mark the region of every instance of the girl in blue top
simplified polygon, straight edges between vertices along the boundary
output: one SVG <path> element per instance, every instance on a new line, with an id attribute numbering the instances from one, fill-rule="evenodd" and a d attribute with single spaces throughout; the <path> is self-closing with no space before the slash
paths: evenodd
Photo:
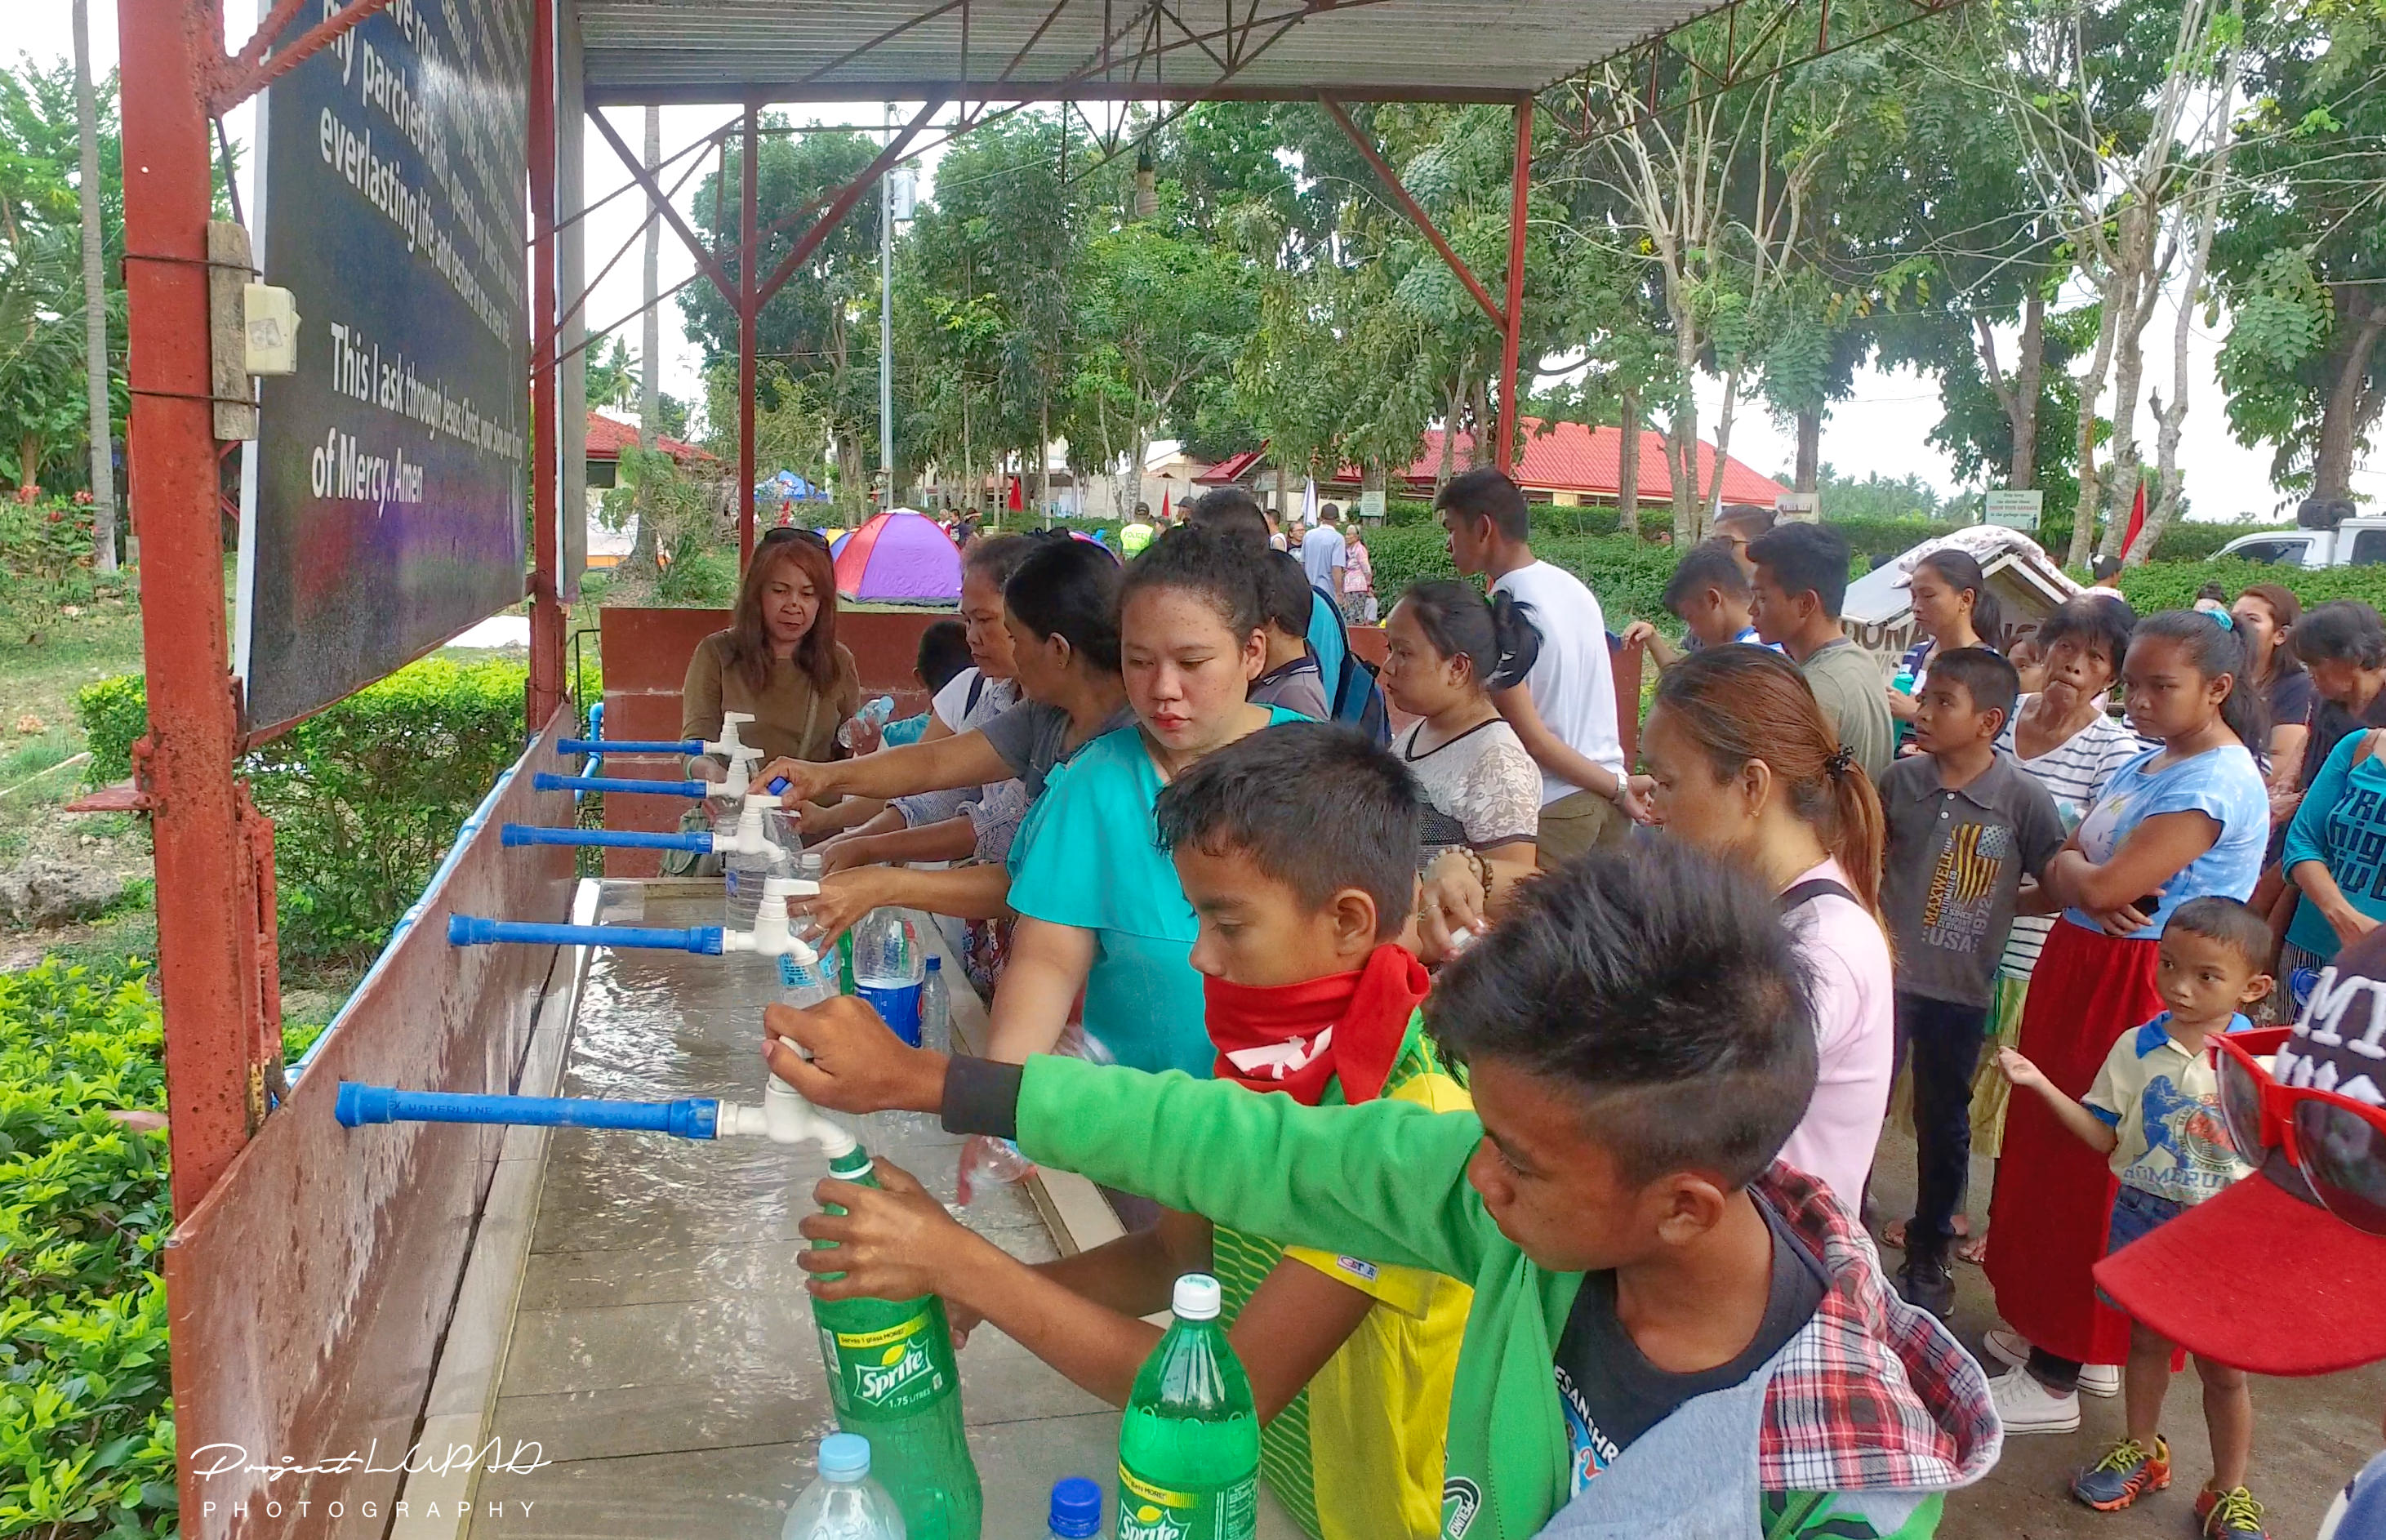
<path id="1" fill-rule="evenodd" d="M 992 1005 L 989 1058 L 1017 1062 L 1054 1045 L 1082 989 L 1084 1027 L 1121 1062 L 1146 1070 L 1178 1069 L 1207 1078 L 1216 1052 L 1204 1026 L 1203 985 L 1188 957 L 1199 926 L 1170 858 L 1159 846 L 1151 809 L 1162 786 L 1207 754 L 1274 722 L 1303 720 L 1296 714 L 1247 704 L 1246 688 L 1265 665 L 1261 567 L 1245 545 L 1189 526 L 1162 532 L 1127 567 L 1119 596 L 1123 675 L 1136 722 L 1092 742 L 1051 779 L 1022 826 L 1011 853 L 1010 905 L 1018 917 L 1008 966 Z"/>
<path id="2" fill-rule="evenodd" d="M 2289 879 L 2303 890 L 2278 970 L 2283 980 L 2298 969 L 2324 967 L 2341 948 L 2376 928 L 2386 916 L 2386 762 L 2380 756 L 2386 744 L 2386 729 L 2346 734 L 2330 753 L 2301 803 L 2286 835 L 2281 860 Z"/>
<path id="3" fill-rule="evenodd" d="M 2268 795 L 2250 745 L 2266 743 L 2264 714 L 2242 641 L 2226 615 L 2170 610 L 2138 622 L 2123 667 L 2128 717 L 2137 732 L 2162 744 L 2121 766 L 2045 874 L 2046 896 L 2067 905 L 2041 951 L 2024 1011 L 2018 1047 L 2065 1096 L 2076 1100 L 2088 1090 L 2115 1040 L 2167 1008 L 2158 984 L 2158 936 L 2180 903 L 2210 894 L 2245 900 L 2260 874 L 2268 830 Z M 2040 1098 L 2016 1098 L 2010 1107 L 1984 1259 L 2000 1311 L 2016 1331 L 1991 1333 L 1989 1351 L 2020 1366 L 1993 1383 L 1998 1410 L 2009 1432 L 2057 1432 L 2078 1426 L 2078 1384 L 2081 1365 L 2124 1362 L 2129 1343 L 2129 1319 L 2098 1301 L 2091 1270 L 2103 1254 L 2115 1182 L 2103 1162 L 2066 1133 Z"/>

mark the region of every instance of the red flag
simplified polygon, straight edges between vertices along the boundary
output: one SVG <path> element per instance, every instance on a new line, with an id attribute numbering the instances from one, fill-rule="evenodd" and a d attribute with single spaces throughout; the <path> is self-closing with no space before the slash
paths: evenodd
<path id="1" fill-rule="evenodd" d="M 1013 476 L 1008 478 L 1007 508 L 1011 511 L 1021 511 L 1023 507 L 1022 486 L 1023 478 Z"/>
<path id="2" fill-rule="evenodd" d="M 1169 491 L 1164 487 L 1162 507 L 1159 514 L 1162 524 L 1166 524 L 1170 518 L 1170 497 Z"/>
<path id="3" fill-rule="evenodd" d="M 2137 541 L 2144 525 L 2146 509 L 2144 482 L 2141 475 L 2137 485 L 2126 534 L 2120 549 L 2125 558 Z"/>

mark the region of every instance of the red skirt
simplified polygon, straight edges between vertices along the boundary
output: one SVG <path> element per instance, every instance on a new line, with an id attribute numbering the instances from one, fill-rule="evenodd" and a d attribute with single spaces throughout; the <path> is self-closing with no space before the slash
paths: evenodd
<path id="1" fill-rule="evenodd" d="M 2055 1355 L 2087 1363 L 2124 1363 L 2129 1341 L 2129 1319 L 2099 1300 L 2091 1271 L 2103 1254 L 2116 1183 L 2103 1157 L 2064 1128 L 2036 1093 L 2012 1096 L 1993 1192 L 1985 1266 L 2001 1316 L 2031 1343 Z M 2032 974 L 2017 1046 L 2063 1095 L 2077 1099 L 2090 1088 L 2116 1040 L 2165 1008 L 2154 986 L 2158 945 L 2152 940 L 2122 939 L 2060 919 Z"/>

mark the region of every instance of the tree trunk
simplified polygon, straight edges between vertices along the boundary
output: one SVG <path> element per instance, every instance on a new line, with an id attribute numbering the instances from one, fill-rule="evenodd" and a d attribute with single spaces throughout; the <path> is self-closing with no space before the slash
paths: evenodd
<path id="1" fill-rule="evenodd" d="M 97 145 L 97 115 L 90 60 L 88 0 L 73 0 L 71 14 L 76 78 L 75 91 L 80 143 L 79 185 L 90 444 L 90 488 L 94 505 L 94 558 L 95 570 L 105 573 L 117 570 L 107 330 Z"/>
<path id="2" fill-rule="evenodd" d="M 1676 549 L 1687 551 L 1698 537 L 1696 455 L 1698 410 L 1694 392 L 1698 346 L 1694 319 L 1683 308 L 1674 315 L 1678 389 L 1669 427 L 1668 448 L 1674 540 Z"/>
<path id="3" fill-rule="evenodd" d="M 640 443 L 642 448 L 656 449 L 659 430 L 659 275 L 660 219 L 650 207 L 644 235 L 641 383 L 640 394 Z M 643 161 L 649 177 L 659 176 L 661 150 L 659 106 L 649 105 L 645 110 Z"/>
<path id="4" fill-rule="evenodd" d="M 2115 374 L 2114 436 L 2116 447 L 2114 458 L 2114 515 L 2098 547 L 2102 555 L 2119 556 L 2128 530 L 2128 513 L 2143 478 L 2143 450 L 2135 437 L 2138 396 L 2143 382 L 2143 333 L 2162 292 L 2164 279 L 2177 245 L 2155 256 L 2162 220 L 2161 210 L 2134 205 L 2122 212 L 2124 268 L 2116 277 L 2124 282 L 2126 306 L 2120 320 Z"/>
<path id="5" fill-rule="evenodd" d="M 2042 292 L 2034 288 L 2025 301 L 2014 393 L 2014 403 L 2008 414 L 2014 436 L 2008 486 L 2017 490 L 2028 490 L 2035 484 L 2035 437 L 2043 375 L 2044 347 L 2043 324 L 2045 304 Z"/>
<path id="6" fill-rule="evenodd" d="M 1734 421 L 1741 370 L 1736 366 L 1727 371 L 1725 393 L 1719 414 L 1713 475 L 1706 495 L 1701 501 L 1702 519 L 1702 532 L 1712 524 L 1719 513 L 1729 442 Z"/>
<path id="7" fill-rule="evenodd" d="M 1800 409 L 1797 415 L 1797 431 L 1798 436 L 1793 490 L 1801 494 L 1815 494 L 1818 492 L 1819 471 L 1819 438 L 1823 417 L 1821 406 Z"/>
<path id="8" fill-rule="evenodd" d="M 2329 362 L 2333 376 L 2324 406 L 2316 457 L 2313 498 L 2344 499 L 2350 496 L 2349 481 L 2361 428 L 2362 406 L 2370 359 L 2382 331 L 2386 332 L 2386 308 L 2368 307 L 2350 286 L 2341 286 L 2336 293 L 2338 326 L 2342 338 L 2330 351 Z"/>
<path id="9" fill-rule="evenodd" d="M 1471 409 L 1472 430 L 1470 440 L 1473 465 L 1477 468 L 1491 467 L 1498 465 L 1496 441 L 1497 419 L 1491 412 L 1488 394 L 1488 376 L 1474 381 Z"/>
<path id="10" fill-rule="evenodd" d="M 1050 516 L 1049 454 L 1050 438 L 1049 426 L 1049 394 L 1039 398 L 1039 435 L 1036 452 L 1037 507 L 1048 524 Z"/>
<path id="11" fill-rule="evenodd" d="M 2177 460 L 2191 390 L 2189 350 L 2191 322 L 2220 216 L 2220 203 L 2232 142 L 2231 115 L 2242 55 L 2232 48 L 2225 67 L 2214 147 L 2204 171 L 2203 197 L 2190 214 L 2194 222 L 2190 258 L 2175 316 L 2173 399 L 2166 407 L 2157 394 L 2151 396 L 2157 430 L 2157 499 L 2151 507 L 2142 534 L 2122 557 L 2126 564 L 2141 564 L 2149 557 L 2180 506 L 2183 477 Z"/>
<path id="12" fill-rule="evenodd" d="M 2108 300 L 2101 307 L 2099 336 L 2088 372 L 2078 382 L 2078 421 L 2075 443 L 2078 491 L 2072 537 L 2066 561 L 2072 568 L 2086 568 L 2094 546 L 2096 524 L 2101 508 L 2102 484 L 2094 458 L 2097 404 L 2103 394 L 2117 325 L 2117 312 Z"/>
<path id="13" fill-rule="evenodd" d="M 1638 386 L 1626 383 L 1619 391 L 1619 431 L 1617 506 L 1619 527 L 1625 532 L 1637 537 L 1639 532 L 1639 485 L 1640 427 L 1640 407 Z"/>

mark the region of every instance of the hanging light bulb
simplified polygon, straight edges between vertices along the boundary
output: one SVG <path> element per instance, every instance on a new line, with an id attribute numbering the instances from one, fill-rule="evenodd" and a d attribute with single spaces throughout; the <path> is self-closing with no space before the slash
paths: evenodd
<path id="1" fill-rule="evenodd" d="M 1148 141 L 1139 148 L 1134 177 L 1134 216 L 1138 219 L 1150 219 L 1157 215 L 1159 206 L 1156 190 L 1156 167 Z"/>

